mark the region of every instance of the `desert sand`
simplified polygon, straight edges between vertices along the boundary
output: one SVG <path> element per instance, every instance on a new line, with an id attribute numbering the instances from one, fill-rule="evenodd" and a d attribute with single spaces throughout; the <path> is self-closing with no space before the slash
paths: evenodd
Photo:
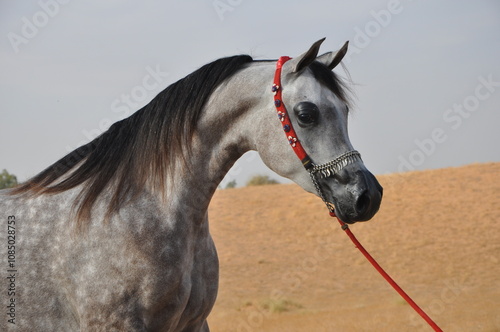
<path id="1" fill-rule="evenodd" d="M 213 332 L 240 331 L 432 331 L 404 300 L 394 291 L 357 250 L 327 211 L 320 199 L 296 186 L 283 184 L 265 186 L 218 190 L 209 208 L 210 226 L 220 259 L 220 282 L 218 299 L 208 321 Z M 378 262 L 444 331 L 500 331 L 500 163 L 486 163 L 453 168 L 377 176 L 385 191 L 380 211 L 371 221 L 350 226 L 353 233 Z"/>

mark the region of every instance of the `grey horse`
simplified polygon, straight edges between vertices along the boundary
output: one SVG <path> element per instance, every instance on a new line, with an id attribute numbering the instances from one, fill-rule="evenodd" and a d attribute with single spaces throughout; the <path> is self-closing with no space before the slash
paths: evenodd
<path id="1" fill-rule="evenodd" d="M 0 297 L 3 315 L 0 324 L 1 331 L 210 331 L 206 320 L 215 302 L 218 288 L 218 257 L 209 230 L 207 208 L 218 185 L 233 163 L 248 150 L 257 150 L 266 165 L 280 175 L 290 179 L 311 193 L 318 193 L 309 173 L 293 152 L 277 117 L 271 87 L 277 62 L 269 60 L 254 60 L 246 54 L 215 60 L 166 88 L 147 105 L 128 118 L 116 123 L 95 140 L 75 150 L 20 186 L 0 192 L 0 212 L 3 223 L 0 229 L 2 284 Z M 283 64 L 281 78 L 283 101 L 290 110 L 289 116 L 302 145 L 315 164 L 324 164 L 353 149 L 347 133 L 348 97 L 345 84 L 332 70 L 342 59 L 347 49 L 347 43 L 341 50 L 318 55 L 321 39 L 304 53 Z M 324 199 L 334 205 L 337 215 L 347 223 L 369 220 L 378 210 L 383 190 L 359 158 L 334 172 L 316 180 Z"/>

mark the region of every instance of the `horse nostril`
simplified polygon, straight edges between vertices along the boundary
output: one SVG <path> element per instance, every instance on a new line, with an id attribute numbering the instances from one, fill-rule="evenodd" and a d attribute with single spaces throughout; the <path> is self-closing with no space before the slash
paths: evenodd
<path id="1" fill-rule="evenodd" d="M 367 191 L 364 191 L 357 199 L 355 207 L 358 214 L 359 215 L 363 215 L 368 209 L 370 205 L 371 201 L 371 200 Z"/>

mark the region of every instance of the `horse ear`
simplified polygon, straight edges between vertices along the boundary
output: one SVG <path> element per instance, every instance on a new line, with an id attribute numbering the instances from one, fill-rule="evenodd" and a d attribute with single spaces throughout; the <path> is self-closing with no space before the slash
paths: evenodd
<path id="1" fill-rule="evenodd" d="M 319 51 L 320 46 L 322 43 L 326 38 L 322 38 L 314 43 L 309 49 L 308 51 L 297 57 L 292 59 L 290 61 L 293 66 L 292 68 L 293 68 L 292 72 L 299 72 L 303 69 L 310 65 L 316 58 Z"/>
<path id="2" fill-rule="evenodd" d="M 348 47 L 348 41 L 346 41 L 342 47 L 338 51 L 334 52 L 329 52 L 322 55 L 315 59 L 318 61 L 322 63 L 326 66 L 331 70 L 333 70 L 341 61 L 345 55 L 347 51 Z"/>

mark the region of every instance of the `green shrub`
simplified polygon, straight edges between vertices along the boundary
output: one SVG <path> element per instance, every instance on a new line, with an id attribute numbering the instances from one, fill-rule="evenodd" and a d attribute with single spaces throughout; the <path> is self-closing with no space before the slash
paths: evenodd
<path id="1" fill-rule="evenodd" d="M 249 179 L 246 185 L 249 186 L 257 186 L 264 185 L 276 184 L 280 183 L 276 180 L 270 178 L 269 176 L 265 175 L 256 175 Z"/>
<path id="2" fill-rule="evenodd" d="M 3 189 L 12 187 L 17 185 L 18 184 L 16 176 L 7 172 L 8 171 L 4 169 L 0 174 L 0 189 Z"/>

